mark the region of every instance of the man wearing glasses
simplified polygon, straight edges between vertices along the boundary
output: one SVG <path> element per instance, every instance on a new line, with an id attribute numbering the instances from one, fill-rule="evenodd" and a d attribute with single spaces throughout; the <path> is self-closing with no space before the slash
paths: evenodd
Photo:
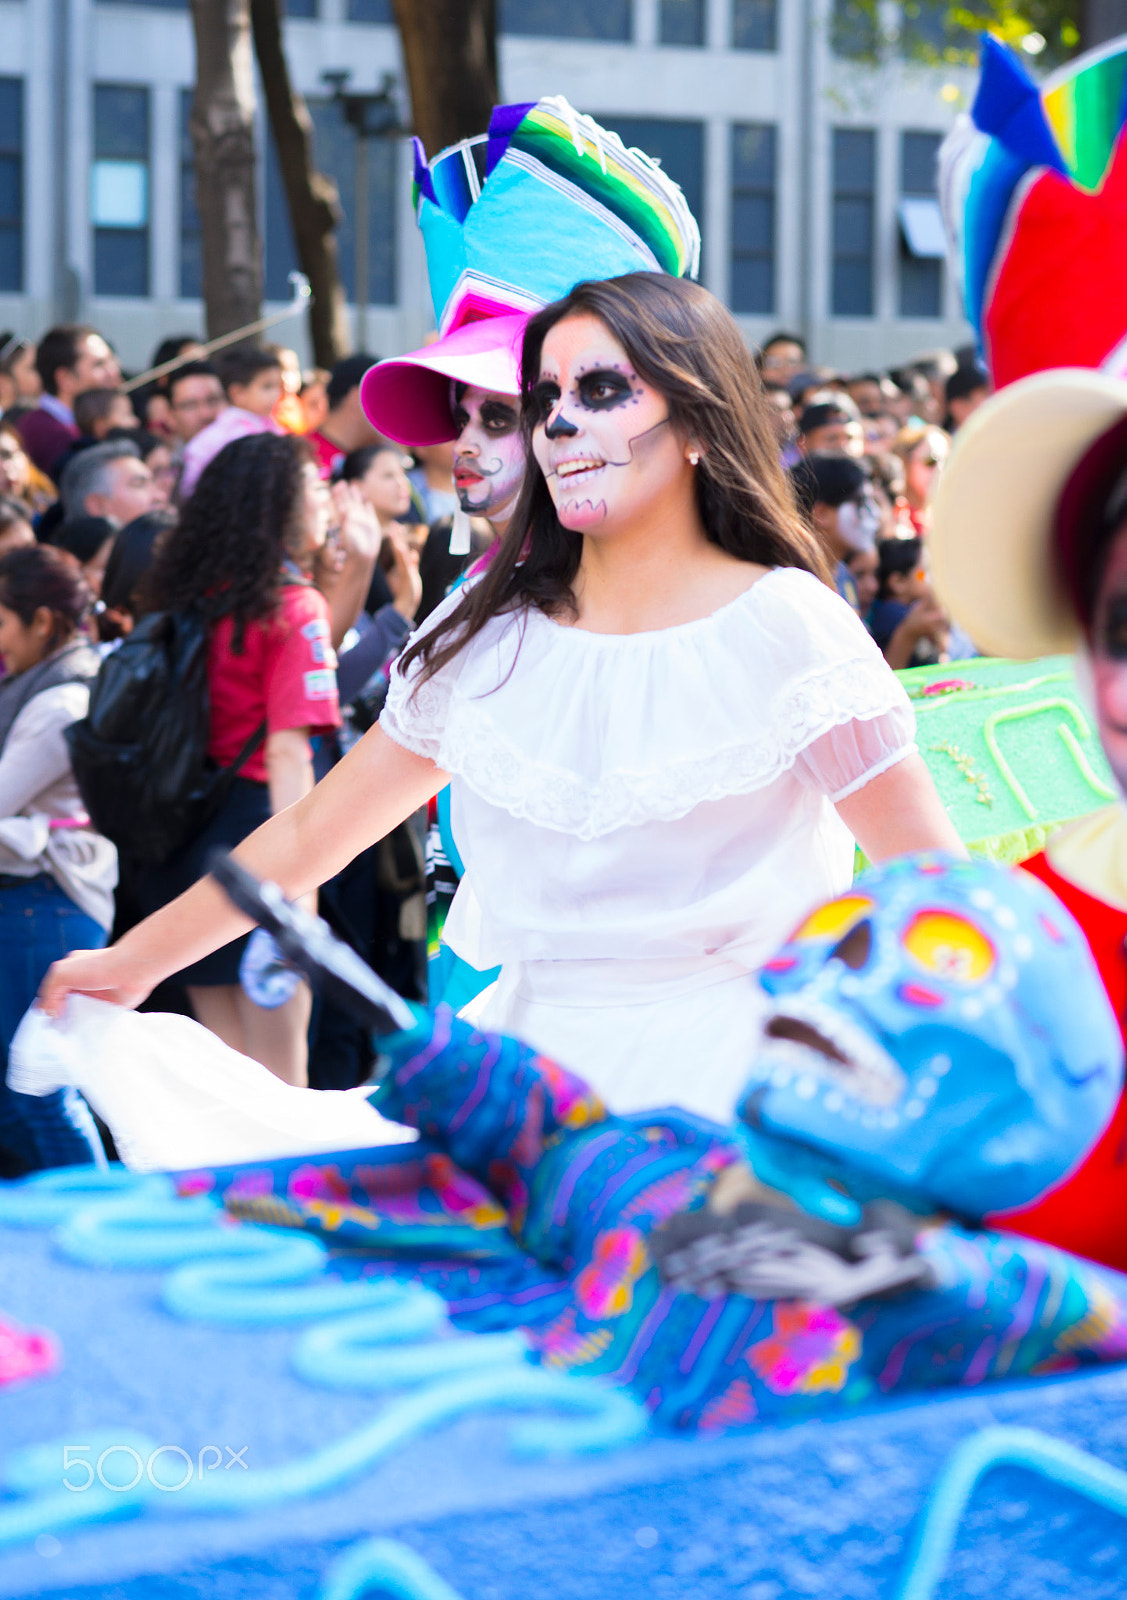
<path id="1" fill-rule="evenodd" d="M 214 367 L 206 360 L 186 362 L 171 374 L 168 385 L 170 420 L 175 439 L 173 455 L 173 468 L 177 484 L 181 473 L 183 451 L 188 442 L 213 422 L 226 407 L 227 402 L 222 383 Z"/>
<path id="2" fill-rule="evenodd" d="M 222 384 L 215 369 L 209 362 L 200 360 L 185 363 L 170 376 L 168 391 L 172 425 L 180 449 L 207 426 L 214 422 L 227 403 Z"/>

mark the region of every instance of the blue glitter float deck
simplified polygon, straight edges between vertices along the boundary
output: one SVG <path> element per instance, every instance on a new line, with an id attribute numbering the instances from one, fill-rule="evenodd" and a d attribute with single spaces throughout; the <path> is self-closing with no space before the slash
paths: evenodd
<path id="1" fill-rule="evenodd" d="M 365 1535 L 392 1535 L 422 1556 L 466 1600 L 510 1600 L 536 1593 L 585 1600 L 608 1595 L 763 1600 L 825 1595 L 840 1600 L 889 1600 L 897 1593 L 909 1532 L 944 1461 L 959 1442 L 993 1423 L 1023 1424 L 1082 1447 L 1113 1466 L 1127 1469 L 1127 1368 L 878 1407 L 840 1419 L 756 1429 L 712 1441 L 651 1437 L 595 1455 L 529 1461 L 512 1453 L 514 1417 L 485 1410 L 433 1428 L 336 1490 L 265 1509 L 234 1514 L 152 1515 L 68 1532 L 0 1552 L 0 1593 L 106 1600 L 152 1600 L 153 1596 L 314 1600 L 333 1557 Z M 387 1397 L 311 1386 L 290 1371 L 295 1327 L 228 1328 L 177 1320 L 159 1302 L 165 1270 L 101 1270 L 62 1260 L 46 1231 L 0 1227 L 0 1309 L 22 1323 L 52 1328 L 62 1341 L 65 1365 L 59 1375 L 0 1392 L 0 1467 L 20 1446 L 140 1433 L 195 1455 L 206 1445 L 246 1451 L 249 1473 L 296 1459 L 348 1433 L 387 1404 Z M 989 1473 L 973 1496 L 937 1600 L 986 1595 L 1026 1600 L 1072 1595 L 1098 1600 L 1123 1595 L 1127 1520 L 1016 1467 Z M 0 1513 L 18 1502 L 0 1491 Z"/>

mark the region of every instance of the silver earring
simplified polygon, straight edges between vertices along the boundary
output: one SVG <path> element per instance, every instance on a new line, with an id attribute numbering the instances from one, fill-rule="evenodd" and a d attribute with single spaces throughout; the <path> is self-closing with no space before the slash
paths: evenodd
<path id="1" fill-rule="evenodd" d="M 689 452 L 688 459 L 691 465 L 695 466 L 699 464 L 700 458 L 700 452 L 695 450 Z"/>

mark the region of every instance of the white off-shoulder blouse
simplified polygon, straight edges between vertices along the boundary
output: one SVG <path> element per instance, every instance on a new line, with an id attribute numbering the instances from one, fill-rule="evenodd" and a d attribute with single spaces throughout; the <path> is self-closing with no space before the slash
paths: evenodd
<path id="1" fill-rule="evenodd" d="M 380 725 L 388 737 L 452 774 L 452 825 L 466 868 L 444 934 L 456 953 L 481 970 L 502 964 L 502 1003 L 488 1022 L 561 1034 L 537 1005 L 598 1010 L 646 1003 L 756 970 L 812 906 L 850 884 L 854 844 L 833 806 L 914 751 L 914 716 L 906 695 L 851 608 L 813 575 L 779 567 L 707 618 L 657 631 L 608 636 L 557 623 L 537 610 L 497 617 L 430 680 L 421 683 L 418 664 L 394 676 Z M 631 1109 L 586 1060 L 567 1059 L 600 1024 L 590 1015 L 575 1038 L 531 1038 L 589 1076 L 619 1110 Z M 426 622 L 430 629 L 461 600 L 456 592 Z"/>

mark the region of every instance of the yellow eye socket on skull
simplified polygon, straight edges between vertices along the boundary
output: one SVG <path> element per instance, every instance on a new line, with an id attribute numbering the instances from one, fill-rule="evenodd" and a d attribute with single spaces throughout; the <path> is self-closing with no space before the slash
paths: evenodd
<path id="1" fill-rule="evenodd" d="M 904 936 L 904 946 L 908 953 L 925 971 L 953 982 L 971 984 L 982 982 L 994 970 L 997 959 L 993 944 L 977 926 L 960 916 L 948 912 L 922 911 L 913 918 Z"/>
<path id="2" fill-rule="evenodd" d="M 868 897 L 860 895 L 848 895 L 832 901 L 818 908 L 805 920 L 792 936 L 792 942 L 819 940 L 839 940 L 873 911 L 873 902 Z"/>

